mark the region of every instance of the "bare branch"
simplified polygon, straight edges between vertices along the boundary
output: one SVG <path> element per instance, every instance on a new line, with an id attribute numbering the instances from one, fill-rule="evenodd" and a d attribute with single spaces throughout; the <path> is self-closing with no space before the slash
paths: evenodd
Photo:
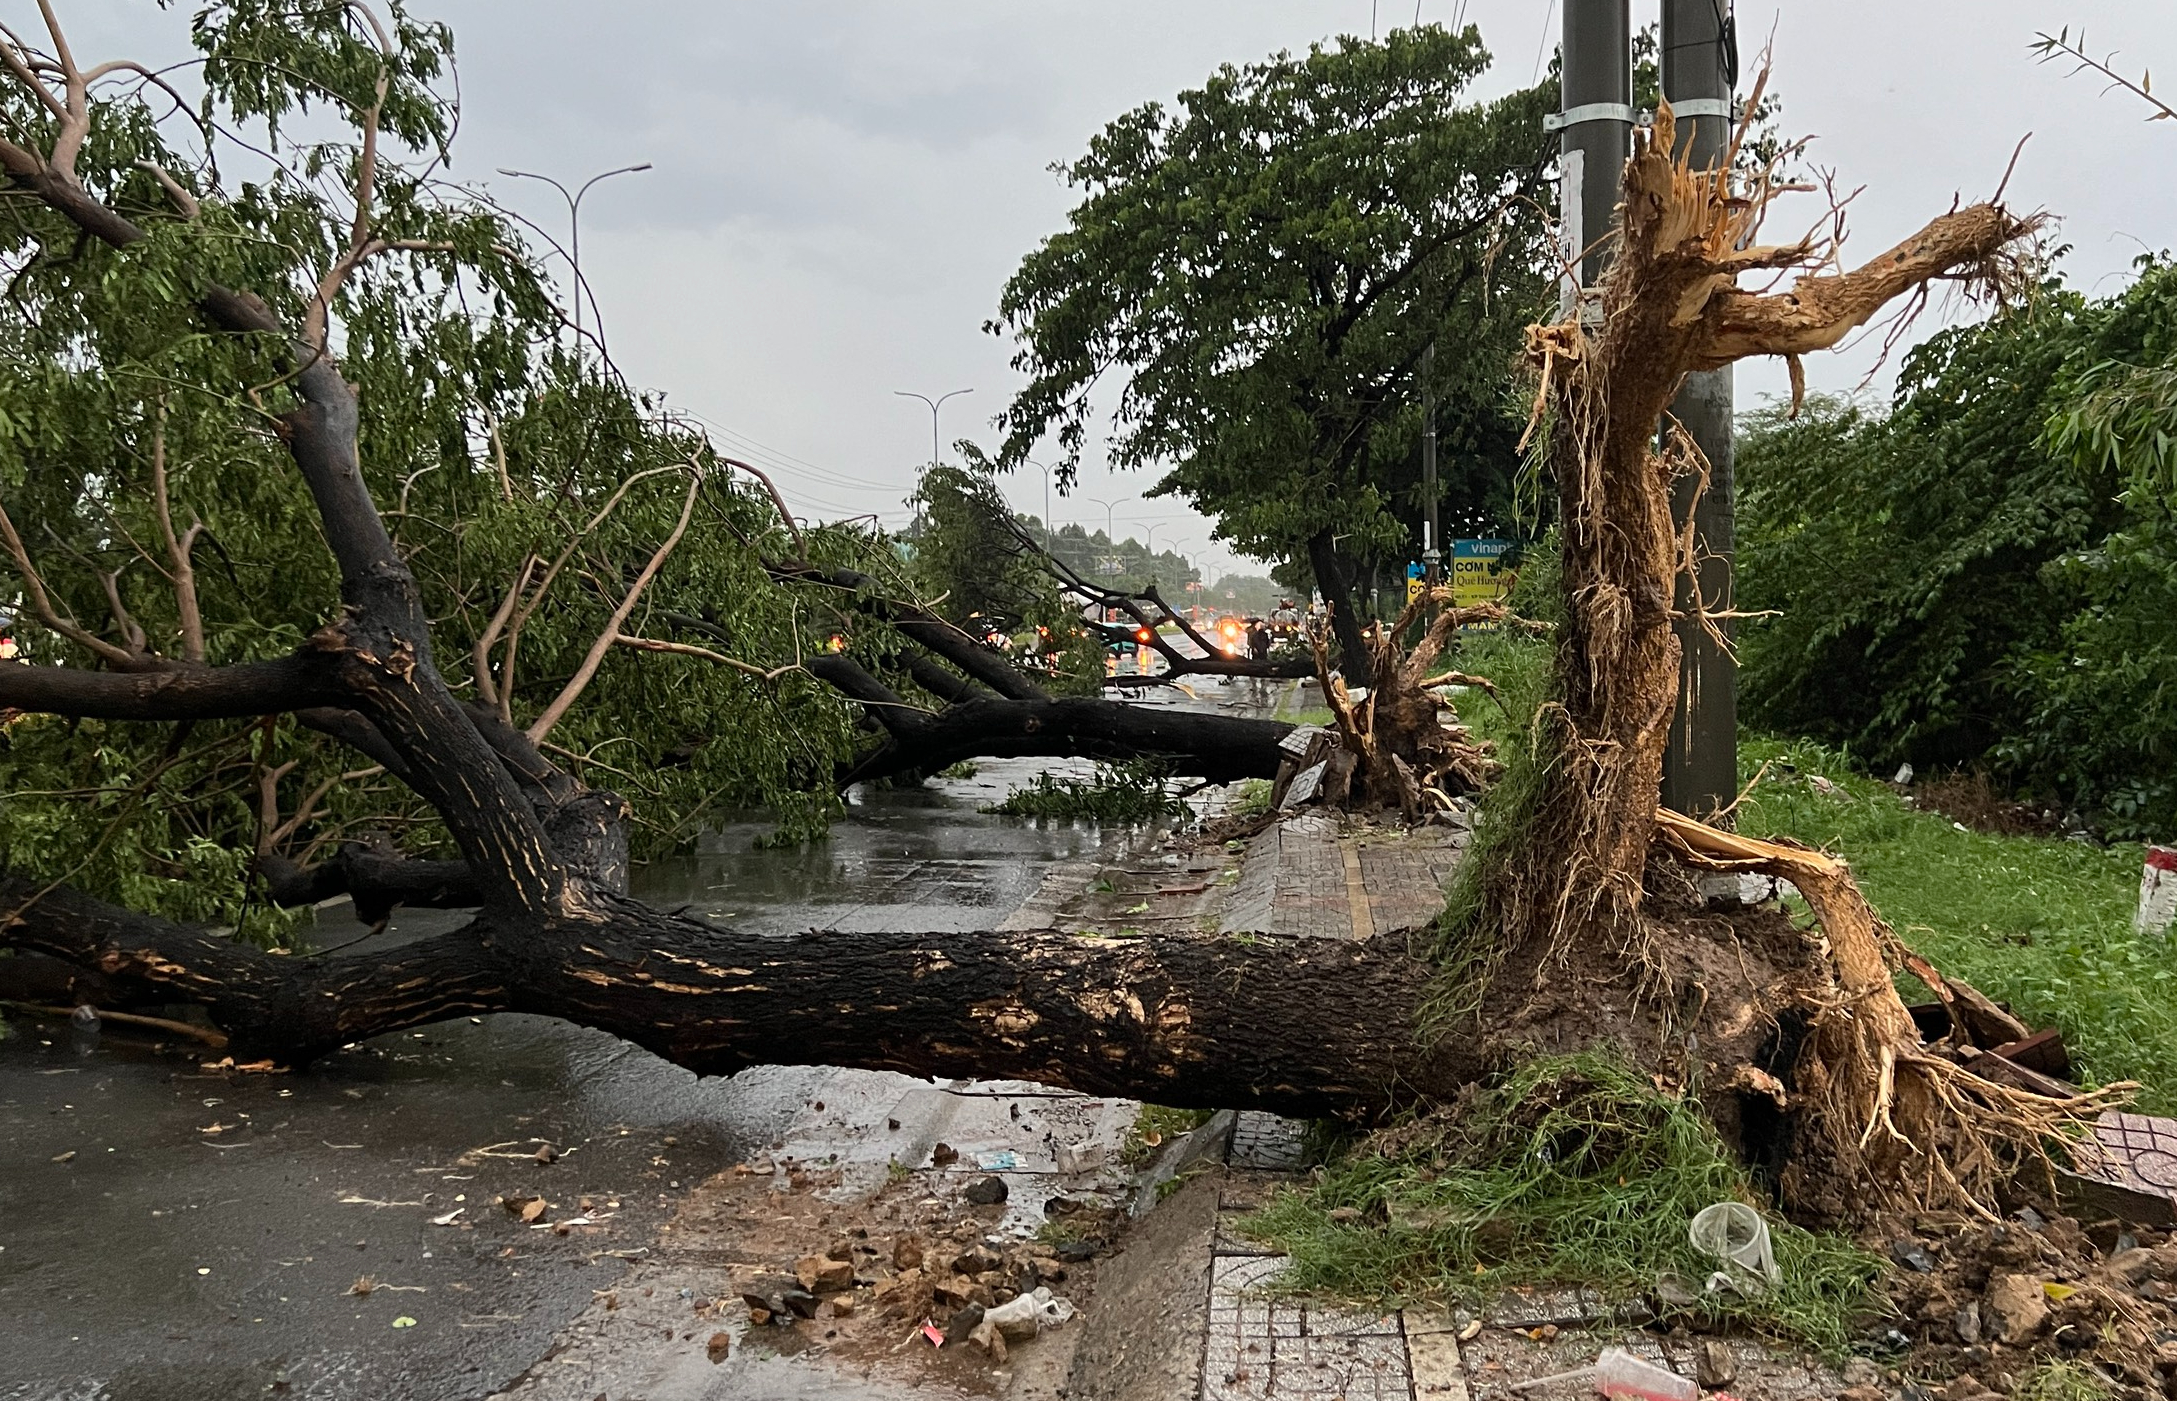
<path id="1" fill-rule="evenodd" d="M 47 629 L 83 647 L 114 666 L 125 668 L 140 667 L 144 659 L 138 654 L 108 642 L 85 629 L 58 611 L 49 596 L 41 576 L 33 564 L 4 507 L 0 507 L 0 543 L 4 545 L 22 581 L 32 612 Z"/>
<path id="2" fill-rule="evenodd" d="M 715 663 L 767 682 L 803 668 L 801 662 L 791 663 L 768 669 L 700 646 L 644 637 L 621 634 L 614 637 L 614 644 L 640 650 L 695 657 Z"/>
<path id="3" fill-rule="evenodd" d="M 472 653 L 472 670 L 479 699 L 492 706 L 498 705 L 499 695 L 490 674 L 489 655 L 518 604 L 539 561 L 533 553 L 525 557 L 514 584 L 484 630 L 475 641 Z"/>
<path id="4" fill-rule="evenodd" d="M 677 523 L 635 580 L 565 687 L 529 727 L 526 734 L 534 742 L 542 742 L 591 682 L 603 660 L 620 636 L 620 631 L 645 590 L 682 539 L 690 521 L 704 480 L 701 468 L 692 461 L 686 465 L 692 479 Z"/>
<path id="5" fill-rule="evenodd" d="M 808 560 L 807 547 L 801 531 L 781 492 L 769 475 L 752 465 L 740 460 L 720 456 L 718 460 L 728 466 L 747 472 L 764 485 L 780 513 L 782 522 L 794 541 L 797 559 L 803 562 Z"/>
<path id="6" fill-rule="evenodd" d="M 201 524 L 193 524 L 185 534 L 177 535 L 173 523 L 166 446 L 166 412 L 163 399 L 155 413 L 152 442 L 151 471 L 156 519 L 167 551 L 181 634 L 183 661 L 199 665 L 206 660 L 205 636 L 192 562 L 193 544 L 201 530 Z"/>

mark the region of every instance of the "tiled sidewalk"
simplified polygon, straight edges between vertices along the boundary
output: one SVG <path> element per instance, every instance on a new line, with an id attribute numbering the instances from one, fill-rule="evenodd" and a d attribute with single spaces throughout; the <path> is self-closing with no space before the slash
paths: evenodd
<path id="1" fill-rule="evenodd" d="M 1483 1314 L 1477 1332 L 1470 1317 L 1416 1309 L 1370 1314 L 1274 1297 L 1263 1290 L 1286 1260 L 1234 1229 L 1239 1221 L 1304 1164 L 1304 1125 L 1252 1110 L 1237 1115 L 1230 1141 L 1208 1276 L 1209 1297 L 1199 1385 L 1185 1401 L 1514 1401 L 1546 1393 L 1513 1391 L 1515 1383 L 1588 1365 L 1603 1346 L 1617 1345 L 1690 1378 L 1695 1373 L 1691 1339 L 1658 1336 L 1623 1318 L 1613 1321 L 1603 1301 L 1582 1290 L 1507 1294 Z M 1742 1371 L 1733 1393 L 1750 1401 L 1808 1401 L 1835 1396 L 1843 1383 L 1816 1360 L 1738 1339 L 1729 1343 Z"/>

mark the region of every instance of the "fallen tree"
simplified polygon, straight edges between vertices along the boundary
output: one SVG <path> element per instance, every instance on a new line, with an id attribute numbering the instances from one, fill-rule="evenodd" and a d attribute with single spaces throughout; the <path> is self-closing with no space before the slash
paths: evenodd
<path id="1" fill-rule="evenodd" d="M 360 101 L 354 214 L 312 288 L 224 286 L 206 261 L 179 264 L 204 325 L 232 357 L 220 392 L 264 415 L 309 493 L 338 581 L 338 607 L 288 655 L 214 665 L 189 651 L 172 658 L 122 625 L 120 645 L 76 629 L 101 666 L 0 665 L 0 707 L 82 720 L 184 724 L 285 715 L 352 748 L 436 814 L 452 854 L 426 862 L 393 845 L 265 869 L 287 899 L 349 894 L 366 914 L 433 900 L 477 907 L 464 926 L 363 959 L 287 957 L 92 899 L 57 881 L 0 876 L 0 943 L 86 967 L 130 1007 L 191 1002 L 207 1010 L 236 1053 L 297 1063 L 359 1038 L 457 1015 L 504 1010 L 548 1014 L 607 1030 L 707 1073 L 761 1063 L 823 1062 L 952 1075 L 1007 1075 L 1178 1105 L 1257 1105 L 1303 1115 L 1437 1099 L 1535 1047 L 1619 1043 L 1680 1083 L 1742 1086 L 1799 1106 L 1807 1158 L 1890 1200 L 1984 1203 L 1992 1181 L 2090 1105 L 2008 1097 L 1924 1051 L 1886 976 L 1893 948 L 1835 861 L 1743 845 L 1680 822 L 1665 828 L 1688 861 L 1781 870 L 1804 883 L 1831 936 L 1818 950 L 1775 914 L 1660 925 L 1647 898 L 1659 767 L 1678 667 L 1669 600 L 1687 549 L 1668 524 L 1671 477 L 1698 465 L 1654 450 L 1654 425 L 1685 372 L 1761 352 L 1795 355 L 1828 345 L 1893 298 L 1960 272 L 1988 277 L 2029 224 L 1990 204 L 1953 212 L 1863 270 L 1829 274 L 1811 243 L 1761 247 L 1751 237 L 1768 197 L 1673 161 L 1667 107 L 1626 170 L 1624 241 L 1592 335 L 1575 322 L 1534 332 L 1565 526 L 1566 623 L 1557 634 L 1557 693 L 1535 736 L 1533 802 L 1477 868 L 1488 900 L 1445 966 L 1410 955 L 1402 934 L 1349 944 L 1203 937 L 1105 941 L 1048 933 L 747 935 L 629 898 L 626 802 L 555 764 L 542 737 L 581 693 L 567 689 L 525 730 L 489 697 L 459 700 L 440 670 L 430 613 L 361 471 L 363 405 L 342 375 L 331 320 L 345 278 L 410 241 L 377 236 L 370 220 L 379 120 L 394 56 L 381 41 L 375 100 Z M 51 21 L 52 53 L 13 49 L 9 71 L 49 115 L 43 150 L 0 139 L 9 180 L 106 257 L 161 251 L 139 223 L 86 190 L 73 165 L 92 124 L 89 82 Z M 1060 707 L 965 653 L 952 707 Z M 1340 713 L 1358 744 L 1416 726 L 1405 708 L 1429 678 L 1406 675 L 1376 714 Z M 616 646 L 652 559 L 631 581 L 570 688 Z M 1761 296 L 1734 286 L 1741 271 L 1805 268 L 1791 292 Z M 1795 1061 L 1763 1048 L 1791 1017 L 1809 1030 Z M 698 459 L 674 535 L 684 528 L 706 468 Z M 11 530 L 11 554 L 32 594 L 37 573 Z M 44 624 L 67 636 L 68 618 L 39 609 Z"/>

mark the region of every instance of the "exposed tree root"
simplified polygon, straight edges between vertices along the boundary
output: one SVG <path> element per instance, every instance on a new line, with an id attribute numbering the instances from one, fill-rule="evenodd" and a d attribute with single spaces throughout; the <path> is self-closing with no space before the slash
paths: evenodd
<path id="1" fill-rule="evenodd" d="M 1791 881 L 1812 908 L 1823 932 L 1839 995 L 1817 1010 L 1793 1074 L 1804 1128 L 1834 1166 L 1860 1180 L 1890 1208 L 1949 1207 L 1994 1219 L 1995 1191 L 2023 1170 L 2048 1169 L 2053 1151 L 2077 1158 L 2085 1130 L 2102 1111 L 2127 1100 L 2136 1086 L 2123 1082 L 2058 1100 L 1987 1080 L 1924 1042 L 1892 981 L 1902 962 L 1900 945 L 1867 904 L 1844 861 L 1794 844 L 1748 839 L 1659 808 L 1656 818 L 1659 845 L 1675 859 L 1702 871 L 1758 873 Z"/>
<path id="2" fill-rule="evenodd" d="M 1444 648 L 1459 628 L 1472 623 L 1519 621 L 1497 603 L 1459 609 L 1449 588 L 1439 588 L 1412 599 L 1397 621 L 1365 640 L 1370 663 L 1367 694 L 1357 701 L 1342 676 L 1334 673 L 1324 638 L 1314 639 L 1317 674 L 1346 753 L 1353 756 L 1349 798 L 1359 806 L 1398 808 L 1410 822 L 1432 808 L 1448 807 L 1451 797 L 1482 792 L 1500 776 L 1504 770 L 1489 742 L 1476 742 L 1463 725 L 1442 723 L 1440 713 L 1447 706 L 1435 689 L 1448 684 L 1476 684 L 1494 694 L 1492 683 L 1456 672 L 1431 675 Z M 1441 609 L 1411 649 L 1402 653 L 1396 640 L 1432 606 Z"/>

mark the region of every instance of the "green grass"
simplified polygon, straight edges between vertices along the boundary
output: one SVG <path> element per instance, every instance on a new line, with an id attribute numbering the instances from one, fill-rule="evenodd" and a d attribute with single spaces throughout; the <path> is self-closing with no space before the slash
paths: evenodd
<path id="1" fill-rule="evenodd" d="M 1261 779 L 1249 779 L 1243 781 L 1228 810 L 1229 815 L 1239 817 L 1251 817 L 1260 816 L 1270 811 L 1273 786 L 1269 781 Z"/>
<path id="2" fill-rule="evenodd" d="M 1147 1162 L 1167 1143 L 1192 1131 L 1212 1117 L 1213 1111 L 1182 1109 L 1143 1103 L 1133 1124 L 1128 1129 L 1119 1155 L 1124 1163 L 1134 1166 Z"/>
<path id="3" fill-rule="evenodd" d="M 1328 728 L 1333 727 L 1335 722 L 1333 713 L 1327 706 L 1297 709 L 1291 715 L 1283 717 L 1297 726 L 1316 726 Z"/>
<path id="4" fill-rule="evenodd" d="M 975 778 L 979 771 L 978 765 L 972 760 L 961 760 L 938 772 L 937 777 L 945 779 L 964 780 Z"/>
<path id="5" fill-rule="evenodd" d="M 1788 836 L 1845 856 L 1872 904 L 1907 943 L 1943 970 L 2008 1003 L 2029 1025 L 2061 1027 L 2079 1073 L 2098 1083 L 2131 1078 L 2142 1082 L 2141 1106 L 2150 1113 L 2177 1110 L 2177 950 L 2161 941 L 2140 939 L 2132 930 L 2142 856 L 2139 846 L 2100 847 L 2066 840 L 1967 833 L 1939 814 L 1914 810 L 1885 785 L 1855 774 L 1843 759 L 1811 743 L 1748 739 L 1741 744 L 1741 761 L 1749 780 L 1765 760 L 1771 768 L 1738 809 L 1740 830 L 1755 836 Z M 1836 785 L 1826 794 L 1808 779 L 1814 775 Z M 1908 996 L 1924 996 L 1916 981 L 1906 980 Z"/>
<path id="6" fill-rule="evenodd" d="M 1396 1155 L 1357 1151 L 1328 1167 L 1313 1185 L 1281 1194 L 1244 1228 L 1292 1255 L 1278 1288 L 1386 1303 L 1485 1301 L 1512 1284 L 1587 1283 L 1621 1295 L 1650 1294 L 1662 1273 L 1703 1281 L 1716 1265 L 1693 1251 L 1685 1232 L 1694 1213 L 1721 1200 L 1759 1201 L 1698 1105 L 1659 1093 L 1641 1072 L 1616 1059 L 1587 1055 L 1535 1061 L 1519 1069 L 1447 1127 L 1416 1132 Z M 1705 1295 L 1678 1316 L 1739 1322 L 1836 1352 L 1849 1343 L 1855 1318 L 1879 1302 L 1873 1290 L 1882 1263 L 1841 1237 L 1817 1234 L 1771 1219 L 1782 1284 L 1756 1297 Z"/>
<path id="7" fill-rule="evenodd" d="M 2083 1364 L 2052 1359 L 2041 1364 L 2019 1381 L 2012 1394 L 2015 1401 L 2106 1401 L 2114 1392 L 2100 1376 Z"/>

